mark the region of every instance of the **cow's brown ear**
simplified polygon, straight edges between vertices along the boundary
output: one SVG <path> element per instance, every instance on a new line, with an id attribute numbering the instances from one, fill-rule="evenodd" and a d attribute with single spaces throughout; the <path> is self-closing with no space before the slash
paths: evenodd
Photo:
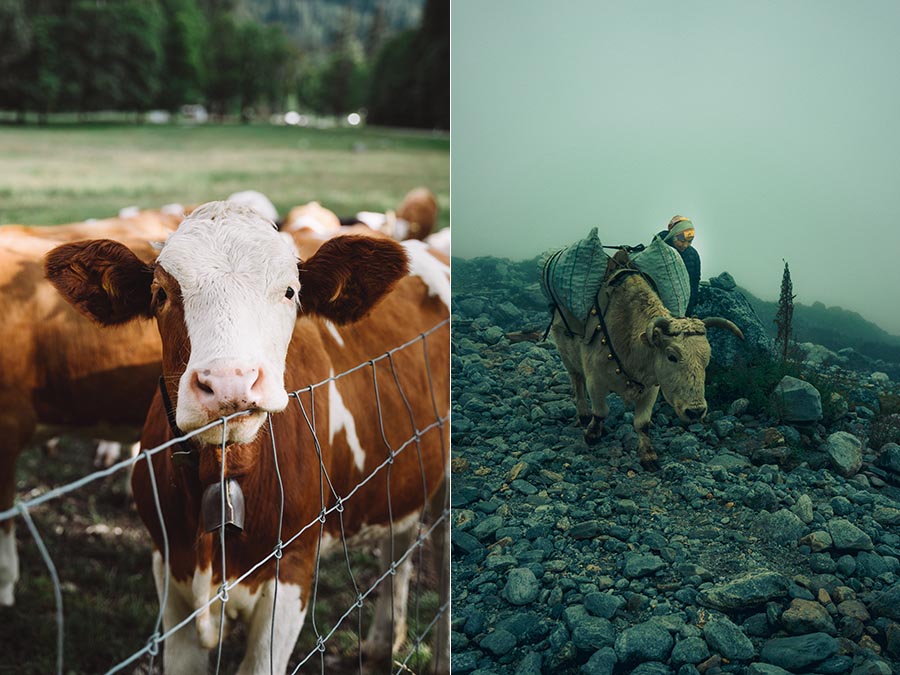
<path id="1" fill-rule="evenodd" d="M 300 306 L 303 313 L 317 315 L 339 324 L 355 321 L 366 315 L 393 287 L 408 271 L 406 253 L 402 246 L 392 240 L 362 236 L 340 236 L 326 241 L 310 259 L 299 264 L 300 274 Z"/>
<path id="2" fill-rule="evenodd" d="M 103 325 L 118 325 L 139 317 L 150 317 L 152 269 L 121 243 L 105 239 L 68 243 L 53 249 L 45 256 L 45 275 L 67 301 L 85 315 Z"/>

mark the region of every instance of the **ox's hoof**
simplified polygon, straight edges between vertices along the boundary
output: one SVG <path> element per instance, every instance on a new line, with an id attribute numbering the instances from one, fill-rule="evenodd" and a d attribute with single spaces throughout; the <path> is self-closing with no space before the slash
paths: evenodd
<path id="1" fill-rule="evenodd" d="M 588 427 L 591 421 L 592 417 L 591 415 L 578 415 L 577 418 L 578 425 L 581 427 Z"/>
<path id="2" fill-rule="evenodd" d="M 660 470 L 660 464 L 658 458 L 655 454 L 650 456 L 645 457 L 640 460 L 640 463 L 644 470 L 650 472 L 656 472 Z"/>
<path id="3" fill-rule="evenodd" d="M 591 445 L 597 444 L 601 439 L 604 429 L 603 420 L 596 416 L 592 416 L 591 420 L 583 434 L 586 444 Z"/>

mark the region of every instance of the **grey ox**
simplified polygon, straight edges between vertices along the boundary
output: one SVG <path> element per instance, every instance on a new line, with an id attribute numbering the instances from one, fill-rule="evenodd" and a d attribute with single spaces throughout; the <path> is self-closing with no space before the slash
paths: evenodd
<path id="1" fill-rule="evenodd" d="M 634 428 L 638 435 L 638 454 L 641 465 L 648 470 L 658 469 L 658 458 L 652 448 L 648 430 L 654 404 L 660 391 L 683 422 L 701 422 L 707 411 L 705 396 L 705 370 L 709 363 L 711 350 L 706 335 L 707 327 L 725 328 L 743 340 L 743 333 L 734 323 L 718 316 L 704 319 L 673 317 L 644 278 L 636 273 L 603 285 L 592 315 L 602 314 L 606 329 L 595 319 L 593 323 L 596 327 L 586 338 L 570 332 L 562 315 L 555 313 L 551 331 L 559 352 L 572 381 L 578 418 L 583 427 L 585 443 L 594 444 L 599 441 L 609 409 L 605 399 L 610 392 L 618 393 L 626 403 L 635 403 Z"/>

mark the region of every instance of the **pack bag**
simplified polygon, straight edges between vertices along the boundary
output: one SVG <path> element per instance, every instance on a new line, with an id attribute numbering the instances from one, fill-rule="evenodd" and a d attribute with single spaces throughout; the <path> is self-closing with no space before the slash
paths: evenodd
<path id="1" fill-rule="evenodd" d="M 583 325 L 595 303 L 600 286 L 606 271 L 608 257 L 604 251 L 598 236 L 598 228 L 592 228 L 586 238 L 566 247 L 545 253 L 541 262 L 541 288 L 548 301 L 550 310 L 559 307 L 564 317 L 568 316 Z"/>
<path id="2" fill-rule="evenodd" d="M 690 281 L 687 269 L 678 251 L 667 244 L 657 235 L 647 247 L 641 252 L 635 254 L 630 258 L 642 272 L 651 278 L 656 288 L 657 293 L 665 306 L 675 317 L 684 317 L 690 297 Z"/>

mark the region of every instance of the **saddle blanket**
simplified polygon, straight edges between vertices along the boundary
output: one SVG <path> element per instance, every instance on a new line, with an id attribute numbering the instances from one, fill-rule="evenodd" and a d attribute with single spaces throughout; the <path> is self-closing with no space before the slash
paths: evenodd
<path id="1" fill-rule="evenodd" d="M 551 308 L 559 306 L 566 310 L 571 316 L 583 323 L 594 306 L 607 266 L 608 257 L 603 250 L 597 228 L 592 228 L 586 238 L 568 246 L 544 254 L 541 264 L 541 288 Z"/>

